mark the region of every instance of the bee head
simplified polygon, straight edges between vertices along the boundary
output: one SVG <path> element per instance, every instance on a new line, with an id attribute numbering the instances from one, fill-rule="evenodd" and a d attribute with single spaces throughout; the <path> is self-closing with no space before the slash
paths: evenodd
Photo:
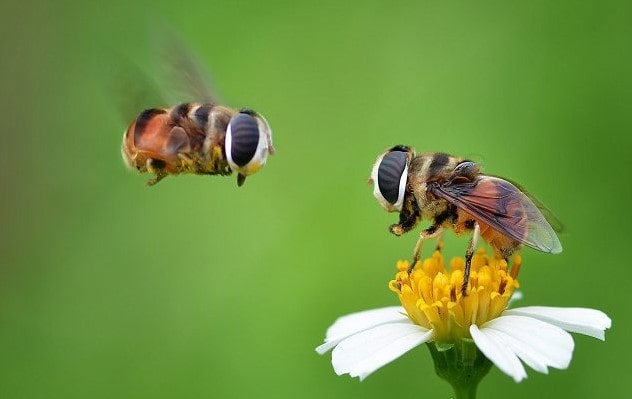
<path id="1" fill-rule="evenodd" d="M 378 157 L 373 167 L 369 181 L 374 185 L 373 193 L 375 197 L 385 210 L 392 212 L 401 212 L 407 181 L 409 163 L 414 155 L 414 150 L 406 146 L 399 145 L 390 149 Z"/>
<path id="2" fill-rule="evenodd" d="M 274 148 L 272 145 L 272 132 L 266 120 L 259 114 L 251 110 L 243 109 L 231 118 L 227 127 L 225 142 L 225 148 L 227 160 L 231 169 L 238 172 L 238 185 L 241 186 L 244 182 L 246 177 L 257 172 L 265 165 L 268 154 L 274 154 Z"/>

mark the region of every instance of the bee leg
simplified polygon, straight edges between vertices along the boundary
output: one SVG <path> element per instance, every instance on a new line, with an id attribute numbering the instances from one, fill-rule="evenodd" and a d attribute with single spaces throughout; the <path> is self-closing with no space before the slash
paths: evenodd
<path id="1" fill-rule="evenodd" d="M 408 273 L 410 274 L 419 260 L 422 247 L 425 240 L 431 238 L 437 237 L 442 235 L 443 231 L 443 227 L 438 224 L 434 224 L 421 232 L 418 239 L 413 252 L 413 259 L 409 266 Z"/>
<path id="2" fill-rule="evenodd" d="M 167 173 L 163 172 L 158 172 L 155 177 L 147 181 L 147 186 L 152 186 L 156 184 L 161 181 L 161 180 L 167 176 Z"/>
<path id="3" fill-rule="evenodd" d="M 516 255 L 513 260 L 513 266 L 512 266 L 510 274 L 513 279 L 517 279 L 517 276 L 520 270 L 521 264 L 521 262 L 520 257 L 517 261 L 516 257 L 519 257 L 519 255 Z M 508 266 L 509 262 L 508 258 L 504 258 Z"/>
<path id="4" fill-rule="evenodd" d="M 180 166 L 183 170 L 191 172 L 195 170 L 194 166 L 195 162 L 194 161 L 191 157 L 186 154 L 182 153 L 178 153 L 177 155 L 180 161 Z"/>
<path id="5" fill-rule="evenodd" d="M 437 244 L 435 250 L 440 252 L 443 250 L 444 244 L 443 238 L 444 234 L 444 232 L 442 229 L 437 235 Z"/>
<path id="6" fill-rule="evenodd" d="M 405 233 L 413 229 L 418 223 L 420 219 L 420 212 L 417 206 L 413 195 L 408 195 L 410 196 L 405 196 L 404 203 L 399 215 L 399 224 L 394 224 L 389 227 L 389 231 L 396 236 L 400 236 Z"/>
<path id="7" fill-rule="evenodd" d="M 470 272 L 471 262 L 478 240 L 480 236 L 480 227 L 478 222 L 474 221 L 473 233 L 466 251 L 465 258 L 465 264 L 463 284 L 462 283 L 461 291 L 463 296 L 467 296 L 467 289 L 469 278 Z"/>
<path id="8" fill-rule="evenodd" d="M 164 161 L 150 158 L 148 158 L 146 162 L 146 167 L 149 172 L 155 174 L 155 177 L 149 180 L 147 183 L 148 186 L 153 186 L 167 176 L 167 173 L 165 169 L 166 165 Z"/>

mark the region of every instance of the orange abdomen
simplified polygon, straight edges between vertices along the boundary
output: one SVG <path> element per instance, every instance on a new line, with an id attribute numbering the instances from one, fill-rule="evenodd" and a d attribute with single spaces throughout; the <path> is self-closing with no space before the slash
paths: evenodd
<path id="1" fill-rule="evenodd" d="M 488 225 L 480 221 L 478 221 L 480 228 L 481 237 L 495 250 L 497 257 L 504 258 L 508 257 L 520 247 L 520 242 L 494 229 Z"/>
<path id="2" fill-rule="evenodd" d="M 461 209 L 458 209 L 458 221 L 453 226 L 455 233 L 459 235 L 471 230 L 472 226 L 467 225 L 474 219 L 479 225 L 481 238 L 493 248 L 497 257 L 502 258 L 507 258 L 520 247 L 521 243 L 518 241 L 510 237 L 495 229 L 488 224 L 474 217 Z"/>
<path id="3" fill-rule="evenodd" d="M 182 149 L 174 145 L 174 136 L 171 132 L 173 128 L 168 110 L 162 109 L 151 109 L 142 112 L 125 132 L 123 147 L 123 153 L 129 166 L 143 171 L 149 158 L 156 160 L 164 161 L 165 166 L 165 170 L 170 173 L 177 173 L 176 165 L 179 163 L 178 154 Z"/>

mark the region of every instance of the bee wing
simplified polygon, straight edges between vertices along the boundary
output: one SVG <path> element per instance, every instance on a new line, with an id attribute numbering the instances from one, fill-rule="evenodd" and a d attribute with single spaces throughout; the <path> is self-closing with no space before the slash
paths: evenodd
<path id="1" fill-rule="evenodd" d="M 116 63 L 103 63 L 108 70 L 104 70 L 104 91 L 106 95 L 114 101 L 110 101 L 116 109 L 123 123 L 127 124 L 137 116 L 140 111 L 156 107 L 163 107 L 168 105 L 163 92 L 160 88 L 156 80 L 141 68 L 138 63 L 127 57 L 119 55 Z"/>
<path id="2" fill-rule="evenodd" d="M 442 184 L 436 183 L 430 184 L 429 189 L 433 194 L 448 201 L 500 232 L 534 249 L 548 253 L 558 253 L 562 251 L 562 246 L 555 232 L 535 203 L 524 193 L 510 182 L 500 178 L 488 176 L 480 176 L 474 180 L 454 179 Z"/>
<path id="3" fill-rule="evenodd" d="M 122 54 L 118 51 L 104 52 L 108 58 L 99 60 L 98 67 L 104 77 L 103 84 L 103 92 L 123 123 L 127 125 L 138 116 L 140 111 L 156 108 L 164 108 L 177 104 L 190 102 L 217 103 L 212 93 L 211 86 L 201 65 L 193 54 L 182 42 L 177 39 L 176 35 L 163 32 L 159 35 L 154 35 L 158 40 L 154 40 L 155 44 L 146 51 L 133 56 L 129 54 Z M 112 62 L 111 58 L 116 58 L 116 62 Z"/>
<path id="4" fill-rule="evenodd" d="M 551 226 L 555 232 L 560 233 L 565 231 L 565 227 L 561 220 L 536 197 L 531 193 L 526 190 L 519 184 L 512 180 L 506 179 L 502 179 L 511 183 L 528 197 L 537 207 L 541 212 L 547 221 Z M 499 178 L 501 177 L 495 176 L 493 176 Z"/>
<path id="5" fill-rule="evenodd" d="M 160 32 L 157 42 L 159 46 L 157 53 L 160 59 L 159 65 L 161 66 L 160 72 L 163 76 L 163 80 L 168 87 L 168 92 L 174 96 L 173 101 L 175 103 L 186 101 L 191 101 L 209 103 L 218 103 L 213 88 L 209 78 L 210 74 L 205 69 L 199 60 L 183 41 L 178 38 L 176 34 L 167 31 Z"/>

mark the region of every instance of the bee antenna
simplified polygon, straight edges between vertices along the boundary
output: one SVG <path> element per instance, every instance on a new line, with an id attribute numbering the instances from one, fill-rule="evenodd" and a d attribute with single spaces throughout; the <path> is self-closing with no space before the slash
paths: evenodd
<path id="1" fill-rule="evenodd" d="M 411 147 L 410 146 L 402 145 L 397 145 L 393 147 L 388 151 L 396 151 L 405 152 L 409 152 L 411 151 Z"/>
<path id="2" fill-rule="evenodd" d="M 249 115 L 254 117 L 258 116 L 257 112 L 251 109 L 247 108 L 242 108 L 238 111 L 241 113 Z"/>

